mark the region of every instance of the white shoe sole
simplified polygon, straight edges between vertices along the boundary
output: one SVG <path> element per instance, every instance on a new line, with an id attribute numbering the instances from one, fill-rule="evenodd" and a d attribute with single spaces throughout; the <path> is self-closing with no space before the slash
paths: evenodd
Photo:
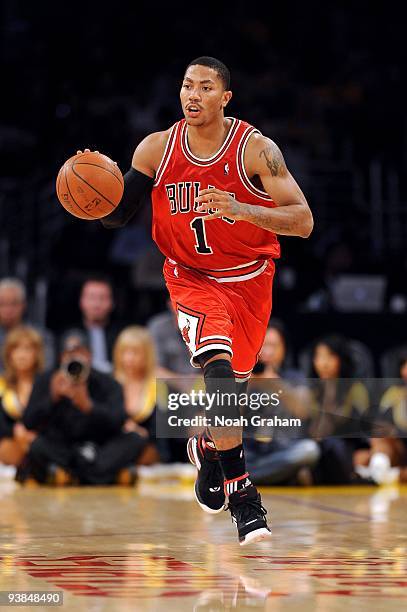
<path id="1" fill-rule="evenodd" d="M 259 541 L 269 539 L 272 535 L 271 531 L 265 528 L 260 528 L 251 532 L 246 535 L 244 540 L 240 542 L 240 546 L 245 546 L 249 544 L 259 542 Z"/>
<path id="2" fill-rule="evenodd" d="M 190 462 L 197 467 L 198 471 L 202 467 L 197 453 L 197 441 L 195 436 L 188 441 L 187 446 L 187 452 Z M 197 482 L 195 482 L 194 489 L 194 493 L 196 501 L 203 511 L 210 514 L 217 514 L 223 511 L 225 507 L 225 505 L 218 509 L 213 509 L 204 504 L 199 500 L 196 489 Z"/>

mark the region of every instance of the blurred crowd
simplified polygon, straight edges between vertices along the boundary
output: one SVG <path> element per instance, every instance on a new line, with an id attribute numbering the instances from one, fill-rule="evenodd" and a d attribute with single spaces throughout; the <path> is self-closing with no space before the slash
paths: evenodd
<path id="1" fill-rule="evenodd" d="M 187 461 L 184 440 L 158 437 L 155 427 L 160 409 L 156 394 L 155 378 L 194 377 L 188 355 L 169 307 L 161 273 L 162 259 L 150 238 L 150 206 L 127 227 L 106 232 L 100 224 L 72 219 L 55 200 L 55 178 L 61 164 L 79 148 L 100 149 L 127 170 L 134 148 L 147 133 L 166 128 L 181 118 L 178 91 L 185 64 L 201 54 L 217 56 L 231 68 L 233 97 L 229 113 L 252 123 L 281 146 L 289 165 L 308 198 L 315 217 L 315 231 L 309 241 L 282 238 L 283 255 L 277 266 L 275 312 L 284 322 L 272 320 L 251 385 L 260 390 L 272 380 L 284 381 L 285 410 L 301 417 L 301 437 L 254 435 L 247 440 L 248 463 L 255 482 L 268 484 L 378 482 L 405 479 L 407 415 L 406 401 L 407 357 L 399 331 L 407 310 L 405 241 L 407 237 L 405 207 L 406 118 L 403 82 L 404 20 L 382 3 L 257 3 L 255 9 L 242 0 L 230 4 L 206 1 L 205 10 L 181 7 L 124 1 L 115 10 L 105 3 L 25 3 L 7 0 L 0 11 L 2 75 L 8 89 L 3 97 L 0 124 L 0 370 L 0 463 L 17 466 L 17 480 L 64 484 L 134 483 L 138 467 Z M 367 381 L 376 375 L 383 378 L 382 390 L 373 393 Z M 378 436 L 372 423 L 383 425 Z M 320 337 L 326 329 L 338 333 Z M 116 281 L 114 289 L 105 272 Z"/>
<path id="2" fill-rule="evenodd" d="M 2 69 L 7 88 L 0 125 L 0 275 L 16 274 L 27 281 L 30 295 L 39 276 L 49 283 L 48 323 L 66 318 L 71 303 L 61 300 L 61 279 L 72 287 L 80 272 L 106 271 L 120 278 L 134 319 L 143 324 L 165 305 L 159 258 L 150 240 L 149 209 L 129 227 L 106 233 L 99 224 L 73 220 L 58 204 L 55 194 L 55 179 L 61 164 L 79 148 L 99 149 L 117 161 L 124 172 L 128 167 L 135 147 L 149 132 L 165 129 L 180 118 L 179 87 L 185 66 L 192 58 L 203 54 L 214 55 L 231 67 L 233 96 L 229 113 L 252 123 L 279 144 L 308 199 L 315 216 L 315 228 L 311 241 L 282 239 L 283 253 L 277 278 L 282 310 L 320 312 L 338 310 L 334 282 L 339 274 L 371 274 L 384 276 L 387 284 L 376 311 L 406 312 L 405 206 L 406 118 L 403 79 L 404 21 L 384 5 L 332 3 L 258 3 L 253 11 L 241 0 L 230 5 L 208 1 L 204 12 L 193 8 L 177 11 L 171 4 L 160 6 L 124 1 L 115 12 L 106 4 L 91 8 L 92 3 L 80 6 L 80 20 L 75 3 L 21 3 L 10 0 L 0 15 L 2 27 Z M 369 291 L 360 291 L 355 299 L 372 309 Z M 377 183 L 377 193 L 371 193 L 372 181 Z"/>
<path id="3" fill-rule="evenodd" d="M 26 318 L 26 288 L 16 277 L 0 279 L 0 337 L 1 359 L 0 392 L 0 464 L 16 466 L 16 479 L 22 483 L 73 484 L 135 484 L 138 467 L 188 462 L 184 439 L 158 436 L 157 423 L 166 406 L 159 400 L 156 379 L 194 381 L 198 373 L 190 366 L 188 353 L 170 308 L 151 318 L 145 328 L 114 318 L 115 303 L 112 284 L 108 278 L 94 276 L 85 280 L 77 297 L 81 316 L 75 326 L 57 335 Z M 301 427 L 295 434 L 265 427 L 249 432 L 246 441 L 247 461 L 253 481 L 259 484 L 341 484 L 407 481 L 407 346 L 398 346 L 383 356 L 381 378 L 375 379 L 369 348 L 356 340 L 333 334 L 319 338 L 295 355 L 292 350 L 289 334 L 282 321 L 271 318 L 262 350 L 249 387 L 249 394 L 275 388 L 284 389 L 284 398 L 276 413 L 301 418 Z M 380 381 L 380 394 L 373 393 L 372 380 Z"/>

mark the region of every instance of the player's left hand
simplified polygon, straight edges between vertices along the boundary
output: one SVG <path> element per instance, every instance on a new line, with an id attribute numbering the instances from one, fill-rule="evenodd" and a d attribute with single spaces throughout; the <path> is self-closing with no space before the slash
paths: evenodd
<path id="1" fill-rule="evenodd" d="M 243 220 L 243 209 L 244 205 L 239 202 L 227 192 L 214 188 L 201 190 L 199 193 L 199 197 L 195 200 L 201 205 L 197 208 L 197 212 L 207 212 L 212 209 L 216 209 L 216 211 L 205 216 L 201 219 L 208 220 L 219 218 L 224 216 L 232 219 L 239 220 Z"/>

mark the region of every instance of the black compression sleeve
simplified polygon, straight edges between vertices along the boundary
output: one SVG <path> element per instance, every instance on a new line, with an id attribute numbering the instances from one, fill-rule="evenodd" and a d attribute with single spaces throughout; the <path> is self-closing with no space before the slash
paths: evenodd
<path id="1" fill-rule="evenodd" d="M 122 227 L 126 225 L 131 218 L 141 207 L 145 196 L 151 193 L 154 181 L 154 179 L 131 167 L 129 171 L 124 176 L 124 193 L 121 201 L 115 210 L 107 216 L 101 219 L 103 226 L 108 229 Z"/>

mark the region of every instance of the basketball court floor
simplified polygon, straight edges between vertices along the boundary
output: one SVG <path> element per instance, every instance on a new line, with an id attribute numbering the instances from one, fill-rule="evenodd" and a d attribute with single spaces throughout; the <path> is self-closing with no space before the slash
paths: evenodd
<path id="1" fill-rule="evenodd" d="M 21 488 L 12 482 L 4 482 L 0 489 L 0 591 L 63 591 L 63 609 L 69 611 L 163 611 L 167 612 L 228 610 L 319 611 L 376 611 L 407 609 L 407 488 L 275 488 L 262 490 L 264 503 L 272 515 L 273 539 L 269 542 L 240 548 L 228 513 L 212 516 L 203 513 L 192 498 L 192 485 L 175 484 L 166 486 L 142 482 L 135 488 Z"/>

